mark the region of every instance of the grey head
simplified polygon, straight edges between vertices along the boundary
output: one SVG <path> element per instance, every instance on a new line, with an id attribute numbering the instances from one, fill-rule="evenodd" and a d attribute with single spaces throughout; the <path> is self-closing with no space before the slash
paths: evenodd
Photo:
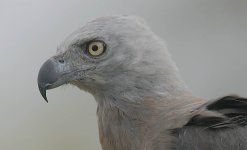
<path id="1" fill-rule="evenodd" d="M 179 77 L 177 69 L 170 57 L 165 45 L 149 28 L 143 20 L 137 17 L 129 16 L 108 16 L 104 17 L 98 18 L 89 22 L 81 28 L 77 30 L 67 37 L 58 47 L 57 54 L 46 61 L 40 69 L 38 77 L 38 83 L 39 89 L 44 99 L 47 101 L 46 94 L 46 90 L 55 88 L 67 83 L 75 85 L 80 88 L 91 93 L 96 97 L 105 96 L 110 96 L 114 94 L 118 94 L 129 91 L 134 91 L 140 93 L 146 93 L 137 91 L 139 90 L 166 94 L 177 89 L 185 89 L 186 87 Z"/>

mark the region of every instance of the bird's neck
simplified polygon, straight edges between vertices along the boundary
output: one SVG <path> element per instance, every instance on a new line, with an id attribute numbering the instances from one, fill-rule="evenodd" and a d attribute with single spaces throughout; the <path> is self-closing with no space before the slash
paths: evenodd
<path id="1" fill-rule="evenodd" d="M 138 149 L 151 150 L 155 149 L 154 143 L 161 142 L 157 145 L 160 145 L 169 149 L 169 144 L 166 143 L 171 143 L 172 138 L 168 130 L 174 128 L 179 127 L 185 124 L 189 116 L 188 112 L 196 107 L 198 103 L 195 97 L 191 96 L 191 94 L 186 92 L 182 93 L 177 93 L 177 96 L 172 96 L 170 95 L 166 97 L 164 95 L 155 93 L 157 95 L 155 96 L 150 93 L 150 96 L 144 95 L 138 95 L 143 100 L 133 100 L 131 94 L 132 90 L 121 95 L 121 94 L 114 96 L 104 96 L 99 99 L 96 98 L 99 103 L 97 112 L 98 116 L 98 121 L 100 136 L 100 141 L 104 150 L 134 150 Z"/>
<path id="2" fill-rule="evenodd" d="M 104 150 L 135 150 L 139 149 L 148 150 L 154 150 L 156 144 L 168 149 L 169 149 L 169 145 L 166 143 L 172 143 L 169 130 L 175 128 L 180 127 L 185 124 L 190 114 L 189 112 L 197 106 L 197 100 L 189 91 L 174 69 L 169 69 L 169 71 L 144 72 L 144 71 L 136 73 L 124 74 L 112 79 L 103 85 L 95 87 L 96 90 L 91 92 L 94 96 L 98 104 L 98 108 L 97 112 L 98 116 L 98 122 L 100 135 L 100 139 L 103 149 Z"/>

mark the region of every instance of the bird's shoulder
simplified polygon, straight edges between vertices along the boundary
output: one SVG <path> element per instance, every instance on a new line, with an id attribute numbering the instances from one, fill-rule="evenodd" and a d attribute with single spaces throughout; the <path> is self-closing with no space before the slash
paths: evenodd
<path id="1" fill-rule="evenodd" d="M 211 130 L 216 129 L 218 130 L 223 129 L 235 128 L 240 127 L 247 126 L 247 98 L 241 97 L 234 95 L 229 95 L 231 96 L 227 96 L 214 100 L 208 102 L 198 108 L 199 112 L 192 117 L 191 117 L 187 124 L 185 126 L 189 127 L 190 126 L 205 127 L 203 128 Z"/>
<path id="2" fill-rule="evenodd" d="M 187 123 L 183 127 L 172 130 L 173 135 L 177 139 L 174 145 L 174 149 L 178 150 L 182 150 L 186 149 L 195 150 L 199 149 L 204 150 L 212 149 L 217 150 L 240 150 L 247 149 L 247 98 L 232 95 L 213 100 L 208 102 L 199 107 L 196 111 L 195 115 L 191 117 Z"/>

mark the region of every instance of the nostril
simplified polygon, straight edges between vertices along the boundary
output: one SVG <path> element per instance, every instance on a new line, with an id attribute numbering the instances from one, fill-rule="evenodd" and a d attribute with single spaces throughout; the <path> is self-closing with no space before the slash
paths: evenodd
<path id="1" fill-rule="evenodd" d="M 62 59 L 57 60 L 61 63 L 64 63 L 64 60 Z"/>

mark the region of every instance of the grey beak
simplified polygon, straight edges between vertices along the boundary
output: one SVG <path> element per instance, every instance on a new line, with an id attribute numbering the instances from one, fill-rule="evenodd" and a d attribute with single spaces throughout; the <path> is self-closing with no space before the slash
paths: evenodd
<path id="1" fill-rule="evenodd" d="M 40 69 L 38 76 L 38 84 L 39 90 L 43 98 L 48 102 L 46 95 L 46 90 L 53 88 L 54 88 L 53 86 L 58 80 L 61 75 L 59 72 L 56 72 L 56 64 L 53 59 L 49 59 L 44 63 Z"/>

